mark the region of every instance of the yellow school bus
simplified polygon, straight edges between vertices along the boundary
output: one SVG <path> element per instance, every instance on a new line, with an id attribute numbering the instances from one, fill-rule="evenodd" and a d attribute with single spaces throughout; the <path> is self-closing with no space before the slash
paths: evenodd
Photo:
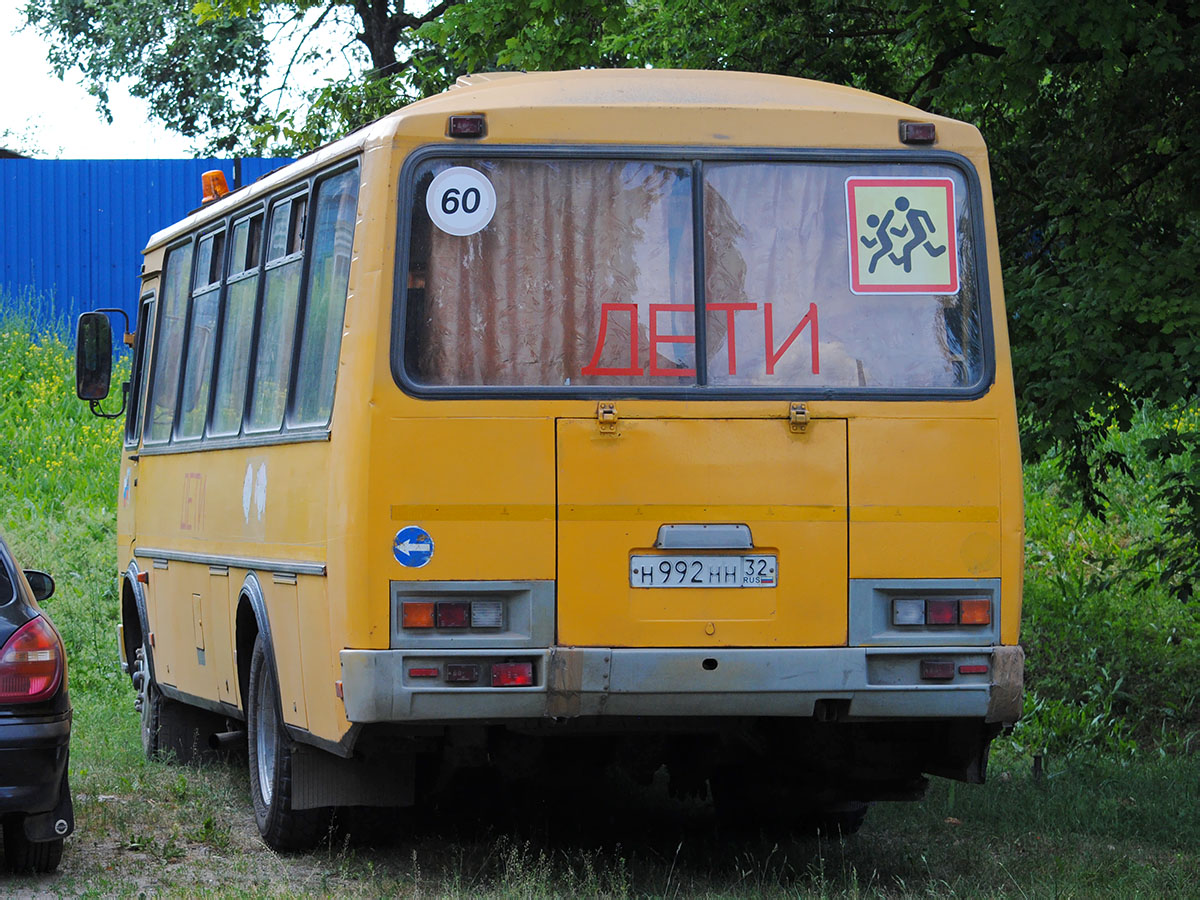
<path id="1" fill-rule="evenodd" d="M 1014 396 L 986 148 L 976 128 L 854 89 L 783 77 L 723 72 L 618 70 L 469 76 L 231 194 L 216 179 L 199 211 L 150 238 L 142 271 L 119 494 L 122 659 L 135 687 L 146 752 L 191 757 L 198 747 L 247 744 L 257 825 L 273 848 L 302 847 L 319 839 L 333 807 L 412 804 L 449 779 L 452 766 L 489 763 L 504 776 L 544 776 L 571 764 L 621 762 L 642 779 L 666 766 L 673 791 L 712 796 L 723 816 L 778 813 L 857 829 L 870 800 L 919 798 L 930 774 L 981 783 L 991 739 L 1021 712 L 1022 489 Z M 108 319 L 91 313 L 80 322 L 80 396 L 106 396 Z"/>

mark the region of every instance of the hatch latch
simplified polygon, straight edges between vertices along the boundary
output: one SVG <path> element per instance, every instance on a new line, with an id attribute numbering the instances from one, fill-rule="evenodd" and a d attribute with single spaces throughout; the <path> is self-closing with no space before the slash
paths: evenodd
<path id="1" fill-rule="evenodd" d="M 599 430 L 603 433 L 615 434 L 617 429 L 618 419 L 618 415 L 615 407 L 615 403 L 609 402 L 599 402 L 597 409 L 597 418 Z"/>
<path id="2" fill-rule="evenodd" d="M 810 416 L 806 404 L 799 402 L 792 402 L 789 408 L 789 430 L 794 433 L 804 433 L 810 421 Z"/>

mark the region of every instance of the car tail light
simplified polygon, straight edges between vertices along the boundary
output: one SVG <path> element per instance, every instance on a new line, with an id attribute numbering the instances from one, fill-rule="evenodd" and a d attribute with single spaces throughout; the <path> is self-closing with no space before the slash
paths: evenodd
<path id="1" fill-rule="evenodd" d="M 493 687 L 522 686 L 533 686 L 533 664 L 529 662 L 519 662 L 517 663 L 494 663 L 491 668 L 491 683 Z"/>
<path id="2" fill-rule="evenodd" d="M 471 605 L 469 601 L 444 601 L 436 603 L 436 622 L 438 628 L 465 628 L 470 625 Z"/>
<path id="3" fill-rule="evenodd" d="M 0 703 L 31 703 L 46 700 L 54 695 L 62 682 L 65 668 L 65 655 L 61 639 L 45 617 L 38 616 L 21 627 L 8 641 L 0 654 Z"/>

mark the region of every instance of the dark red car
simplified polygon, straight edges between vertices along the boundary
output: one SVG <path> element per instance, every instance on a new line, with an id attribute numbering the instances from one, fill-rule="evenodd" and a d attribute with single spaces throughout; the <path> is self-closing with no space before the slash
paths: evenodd
<path id="1" fill-rule="evenodd" d="M 19 570 L 6 543 L 0 538 L 0 823 L 3 827 L 4 867 L 15 872 L 50 872 L 56 868 L 61 857 L 64 839 L 73 829 L 73 813 L 67 767 L 72 712 L 67 692 L 66 657 L 61 637 L 37 603 L 53 595 L 54 580 L 44 572 Z"/>

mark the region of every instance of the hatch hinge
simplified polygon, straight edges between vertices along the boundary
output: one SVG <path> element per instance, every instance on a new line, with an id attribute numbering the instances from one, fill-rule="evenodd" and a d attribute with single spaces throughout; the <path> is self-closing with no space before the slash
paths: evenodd
<path id="1" fill-rule="evenodd" d="M 597 409 L 597 418 L 599 430 L 603 433 L 610 433 L 615 434 L 617 429 L 618 415 L 615 407 L 615 403 L 609 402 L 599 402 Z"/>
<path id="2" fill-rule="evenodd" d="M 810 416 L 806 404 L 799 402 L 792 402 L 789 408 L 789 428 L 792 433 L 804 433 L 810 421 Z"/>

